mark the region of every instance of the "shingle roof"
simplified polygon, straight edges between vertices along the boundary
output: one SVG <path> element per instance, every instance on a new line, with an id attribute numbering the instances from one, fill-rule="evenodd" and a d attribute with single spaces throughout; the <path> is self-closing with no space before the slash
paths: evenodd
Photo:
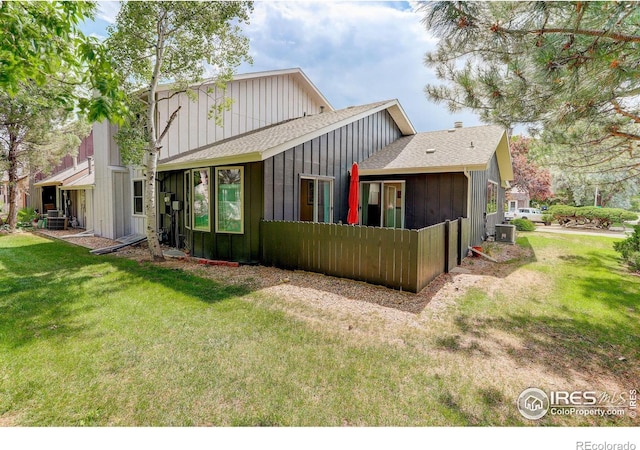
<path id="1" fill-rule="evenodd" d="M 288 149 L 371 114 L 388 108 L 403 132 L 408 133 L 415 132 L 412 126 L 396 100 L 389 100 L 306 116 L 270 126 L 198 149 L 159 161 L 158 169 L 162 171 L 193 167 L 200 165 L 229 164 L 264 160 L 269 157 Z"/>
<path id="2" fill-rule="evenodd" d="M 60 189 L 84 189 L 88 188 L 95 187 L 95 171 L 88 173 L 80 178 L 70 182 L 64 184 Z"/>
<path id="3" fill-rule="evenodd" d="M 51 176 L 40 181 L 34 184 L 34 186 L 61 185 L 66 185 L 81 177 L 84 177 L 88 172 L 88 159 L 77 164 L 75 168 L 71 167 Z"/>
<path id="4" fill-rule="evenodd" d="M 361 175 L 389 173 L 414 173 L 470 170 L 484 170 L 506 135 L 503 127 L 490 125 L 429 132 L 425 132 L 400 138 L 361 163 L 359 167 Z"/>

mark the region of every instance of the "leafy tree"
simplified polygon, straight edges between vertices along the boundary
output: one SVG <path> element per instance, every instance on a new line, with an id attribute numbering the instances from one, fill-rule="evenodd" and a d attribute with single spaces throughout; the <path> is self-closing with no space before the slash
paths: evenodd
<path id="1" fill-rule="evenodd" d="M 104 47 L 95 38 L 86 36 L 79 30 L 79 24 L 94 17 L 96 3 L 88 1 L 0 1 L 0 89 L 11 96 L 18 94 L 25 84 L 35 84 L 40 87 L 45 87 L 51 83 L 63 83 L 75 89 L 62 90 L 56 100 L 60 105 L 85 115 L 90 122 L 107 118 L 117 120 L 122 113 L 124 94 L 120 87 L 120 81 L 113 71 Z"/>
<path id="2" fill-rule="evenodd" d="M 201 80 L 207 68 L 214 70 L 221 85 L 231 78 L 234 68 L 248 57 L 248 40 L 241 33 L 238 23 L 248 22 L 252 2 L 221 1 L 211 2 L 184 2 L 180 1 L 146 2 L 129 1 L 123 4 L 114 26 L 110 28 L 107 43 L 116 65 L 116 70 L 128 81 L 131 94 L 129 102 L 132 113 L 122 128 L 117 140 L 121 149 L 127 149 L 129 160 L 143 164 L 146 173 L 145 188 L 145 212 L 147 220 L 147 238 L 152 259 L 163 259 L 162 252 L 158 241 L 155 197 L 157 164 L 161 141 L 168 131 L 180 108 L 173 111 L 166 123 L 158 124 L 155 119 L 158 107 L 157 90 L 159 82 L 174 82 L 172 92 L 192 94 L 190 84 Z M 223 102 L 216 105 L 220 108 L 226 106 Z"/>
<path id="3" fill-rule="evenodd" d="M 595 205 L 605 207 L 610 207 L 630 209 L 632 205 L 632 197 L 640 192 L 640 183 L 635 179 L 618 179 L 615 173 L 607 171 L 596 173 L 586 173 L 578 171 L 569 171 L 555 168 L 552 170 L 553 188 L 556 197 L 566 204 L 581 205 Z"/>
<path id="4" fill-rule="evenodd" d="M 450 2 L 422 2 L 423 22 L 430 31 L 440 38 L 437 50 L 426 55 L 426 62 L 446 84 L 425 86 L 427 96 L 437 102 L 445 102 L 451 110 L 469 108 L 477 112 L 483 121 L 505 125 L 528 124 L 532 134 L 539 133 L 542 141 L 548 144 L 547 151 L 563 167 L 595 173 L 606 170 L 616 174 L 617 180 L 640 176 L 639 144 L 640 140 L 640 53 L 637 48 L 640 43 L 640 2 Z"/>
<path id="5" fill-rule="evenodd" d="M 90 122 L 107 118 L 118 122 L 126 107 L 119 77 L 113 71 L 105 47 L 94 38 L 85 36 L 79 29 L 79 24 L 94 17 L 96 3 L 88 1 L 55 1 L 43 2 L 21 1 L 0 1 L 0 113 L 0 157 L 4 162 L 9 174 L 9 226 L 15 228 L 16 221 L 16 184 L 19 166 L 33 170 L 47 168 L 50 163 L 54 164 L 66 153 L 76 151 L 79 143 L 78 137 L 88 129 L 80 121 L 70 122 L 77 115 Z M 72 130 L 77 126 L 84 130 Z"/>
<path id="6" fill-rule="evenodd" d="M 6 92 L 0 91 L 0 160 L 3 161 L 8 173 L 9 212 L 7 222 L 10 228 L 15 230 L 17 219 L 17 185 L 20 169 L 36 171 L 44 171 L 58 163 L 63 156 L 77 151 L 81 138 L 87 135 L 89 131 L 88 123 L 75 120 L 72 112 L 65 108 L 59 99 L 68 94 L 69 86 L 61 83 L 51 83 L 45 87 L 34 85 L 21 85 L 10 95 Z"/>
<path id="7" fill-rule="evenodd" d="M 547 200 L 552 196 L 551 187 L 551 175 L 548 169 L 539 166 L 530 156 L 530 147 L 532 142 L 531 138 L 519 136 L 514 136 L 510 142 L 510 148 L 514 173 L 514 180 L 512 185 L 529 193 L 530 198 L 539 202 L 543 202 Z"/>

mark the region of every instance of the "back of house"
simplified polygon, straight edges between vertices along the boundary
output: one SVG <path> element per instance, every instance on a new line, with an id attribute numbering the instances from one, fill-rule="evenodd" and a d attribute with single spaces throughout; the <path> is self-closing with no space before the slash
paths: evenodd
<path id="1" fill-rule="evenodd" d="M 192 86 L 195 96 L 173 91 L 171 85 L 159 89 L 158 129 L 162 129 L 174 110 L 178 115 L 162 142 L 157 175 L 158 226 L 163 243 L 181 249 L 188 249 L 193 256 L 250 263 L 263 262 L 263 223 L 273 221 L 334 224 L 347 223 L 352 164 L 359 164 L 357 225 L 380 228 L 416 230 L 463 217 L 470 223 L 468 244 L 476 244 L 492 234 L 495 224 L 503 221 L 504 190 L 513 177 L 506 130 L 495 126 L 455 128 L 436 132 L 417 133 L 399 102 L 392 99 L 336 110 L 299 68 L 238 75 L 222 90 L 212 81 Z M 85 223 L 96 235 L 113 238 L 146 231 L 142 167 L 126 166 L 114 138 L 117 128 L 108 122 L 94 123 L 92 140 L 95 165 L 90 167 L 92 216 Z M 212 107 L 229 97 L 231 106 L 217 121 L 211 115 Z"/>

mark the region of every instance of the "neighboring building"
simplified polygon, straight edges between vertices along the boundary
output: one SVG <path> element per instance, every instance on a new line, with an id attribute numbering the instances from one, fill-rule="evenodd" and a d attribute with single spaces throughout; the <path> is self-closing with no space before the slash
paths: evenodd
<path id="1" fill-rule="evenodd" d="M 513 187 L 506 191 L 507 212 L 514 212 L 521 208 L 526 208 L 530 207 L 530 197 L 528 191 L 525 190 L 519 187 Z"/>
<path id="2" fill-rule="evenodd" d="M 94 151 L 93 141 L 94 143 L 93 133 L 91 133 L 81 141 L 76 157 L 65 156 L 57 167 L 52 170 L 50 175 L 46 176 L 41 173 L 36 174 L 31 188 L 31 206 L 42 213 L 52 210 L 58 210 L 60 215 L 69 218 L 68 224 L 89 230 L 94 229 L 93 202 L 95 179 L 93 159 Z"/>
<path id="3" fill-rule="evenodd" d="M 16 207 L 18 211 L 28 205 L 29 193 L 29 185 L 28 176 L 20 174 L 18 177 L 17 186 Z M 2 172 L 0 179 L 0 214 L 7 214 L 9 211 L 9 177 L 7 172 Z"/>

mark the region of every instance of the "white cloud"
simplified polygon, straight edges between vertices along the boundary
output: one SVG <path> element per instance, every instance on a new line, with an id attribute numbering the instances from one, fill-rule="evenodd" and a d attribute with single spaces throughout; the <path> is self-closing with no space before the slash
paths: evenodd
<path id="1" fill-rule="evenodd" d="M 98 1 L 97 16 L 100 20 L 101 19 L 110 24 L 113 24 L 120 9 L 120 1 L 110 0 L 112 1 Z"/>
<path id="2" fill-rule="evenodd" d="M 254 60 L 254 66 L 243 65 L 237 71 L 246 72 L 301 67 L 334 107 L 339 108 L 394 98 L 398 99 L 418 131 L 438 130 L 451 127 L 454 121 L 461 120 L 467 125 L 481 124 L 472 112 L 450 114 L 445 106 L 429 103 L 424 93 L 424 85 L 437 82 L 433 71 L 424 66 L 423 61 L 426 52 L 435 48 L 437 40 L 429 36 L 420 21 L 421 17 L 415 1 L 404 2 L 360 1 L 270 1 L 255 1 L 250 24 L 245 27 L 245 33 L 251 39 L 250 52 Z M 119 1 L 99 1 L 96 22 L 86 31 L 101 37 L 106 34 L 105 27 L 114 22 L 121 5 Z"/>
<path id="3" fill-rule="evenodd" d="M 240 71 L 265 70 L 301 67 L 336 108 L 394 98 L 398 98 L 416 128 L 420 131 L 450 128 L 455 120 L 462 120 L 467 125 L 479 124 L 478 119 L 470 113 L 450 115 L 444 106 L 429 104 L 422 90 L 427 83 L 436 81 L 434 74 L 423 65 L 424 54 L 435 47 L 437 41 L 429 36 L 420 22 L 421 16 L 414 11 L 413 5 L 405 2 L 256 2 L 251 22 L 244 30 L 251 40 L 251 51 L 254 61 L 254 66 L 243 66 Z"/>

